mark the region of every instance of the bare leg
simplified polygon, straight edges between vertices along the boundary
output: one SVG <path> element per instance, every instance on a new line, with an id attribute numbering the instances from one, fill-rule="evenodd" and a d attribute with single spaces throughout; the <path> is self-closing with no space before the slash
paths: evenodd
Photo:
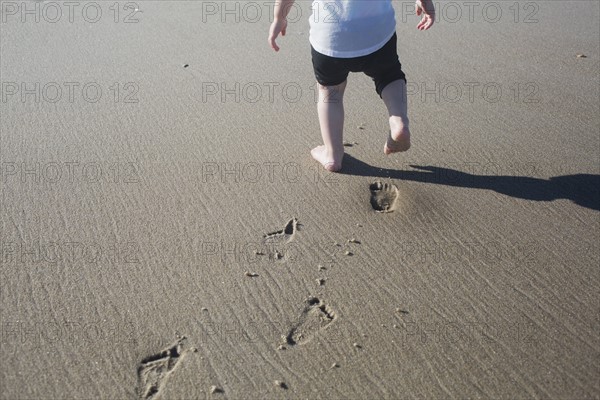
<path id="1" fill-rule="evenodd" d="M 318 146 L 311 150 L 311 154 L 313 158 L 322 164 L 325 169 L 334 172 L 341 169 L 344 152 L 343 139 L 344 112 L 343 103 L 343 97 L 347 81 L 337 86 L 325 86 L 319 85 L 318 112 L 321 133 L 324 145 Z"/>
<path id="2" fill-rule="evenodd" d="M 389 115 L 390 133 L 384 148 L 384 153 L 387 155 L 397 152 L 407 151 L 411 147 L 410 140 L 409 122 L 407 112 L 407 94 L 406 83 L 402 80 L 396 80 L 385 87 L 382 92 L 382 98 L 388 110 Z"/>

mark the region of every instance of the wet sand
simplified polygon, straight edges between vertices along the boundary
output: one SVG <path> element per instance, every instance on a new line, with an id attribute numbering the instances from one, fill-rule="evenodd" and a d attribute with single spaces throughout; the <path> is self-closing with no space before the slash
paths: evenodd
<path id="1" fill-rule="evenodd" d="M 1 118 L 0 122 L 1 204 L 1 398 L 144 398 L 148 399 L 245 398 L 599 398 L 599 188 L 599 7 L 597 2 L 558 2 L 480 3 L 469 18 L 467 4 L 457 2 L 461 15 L 439 3 L 439 21 L 429 32 L 419 32 L 406 3 L 396 2 L 399 54 L 408 79 L 412 150 L 386 158 L 382 152 L 388 129 L 386 111 L 367 76 L 351 75 L 346 93 L 346 155 L 341 173 L 327 173 L 310 158 L 309 150 L 320 143 L 308 33 L 309 2 L 302 2 L 277 55 L 267 46 L 268 6 L 243 1 L 229 14 L 212 2 L 137 2 L 137 9 L 102 3 L 100 17 L 85 2 L 74 8 L 71 23 L 64 4 L 60 20 L 50 3 L 38 3 L 40 22 L 21 14 L 20 3 L 3 2 L 0 29 Z"/>

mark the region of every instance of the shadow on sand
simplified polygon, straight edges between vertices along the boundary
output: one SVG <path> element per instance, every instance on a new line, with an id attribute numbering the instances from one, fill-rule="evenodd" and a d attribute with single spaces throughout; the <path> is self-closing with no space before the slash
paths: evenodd
<path id="1" fill-rule="evenodd" d="M 371 177 L 387 178 L 436 184 L 458 187 L 491 190 L 512 197 L 536 201 L 552 201 L 558 199 L 569 199 L 580 206 L 595 210 L 600 212 L 600 175 L 581 174 L 558 176 L 547 179 L 533 178 L 524 176 L 478 175 L 462 172 L 454 169 L 431 166 L 410 165 L 419 171 L 406 171 L 374 167 L 347 154 L 344 157 L 344 165 L 341 174 Z"/>

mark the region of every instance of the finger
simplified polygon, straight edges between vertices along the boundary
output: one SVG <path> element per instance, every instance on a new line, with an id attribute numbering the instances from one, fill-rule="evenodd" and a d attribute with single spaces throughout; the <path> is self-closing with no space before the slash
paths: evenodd
<path id="1" fill-rule="evenodd" d="M 270 35 L 269 40 L 270 46 L 273 50 L 277 52 L 279 51 L 279 47 L 276 42 L 275 39 L 275 37 L 271 36 Z"/>
<path id="2" fill-rule="evenodd" d="M 276 39 L 278 35 L 275 31 L 276 30 L 271 30 L 269 34 L 269 40 L 268 40 L 272 49 L 276 51 L 279 51 L 279 47 L 276 42 Z"/>
<path id="3" fill-rule="evenodd" d="M 428 17 L 425 22 L 424 27 L 423 25 L 423 30 L 427 30 L 428 29 L 432 26 L 433 22 L 433 21 L 431 17 Z"/>
<path id="4" fill-rule="evenodd" d="M 430 18 L 428 15 L 424 15 L 417 27 L 417 29 L 421 30 L 425 30 L 429 28 L 431 26 L 430 22 Z"/>
<path id="5" fill-rule="evenodd" d="M 419 16 L 422 14 L 422 9 L 417 3 L 416 8 L 416 15 Z"/>

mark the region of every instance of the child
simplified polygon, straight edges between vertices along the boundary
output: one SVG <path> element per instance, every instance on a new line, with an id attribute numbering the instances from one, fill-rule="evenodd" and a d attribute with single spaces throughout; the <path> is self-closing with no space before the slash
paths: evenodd
<path id="1" fill-rule="evenodd" d="M 390 132 L 383 153 L 388 154 L 409 150 L 410 146 L 410 137 L 407 107 L 406 80 L 399 61 L 396 48 L 395 14 L 390 0 L 314 0 L 312 4 L 313 13 L 310 19 L 310 38 L 313 68 L 319 86 L 318 113 L 321 132 L 324 145 L 312 149 L 311 153 L 313 158 L 322 164 L 325 169 L 333 172 L 341 170 L 344 152 L 343 141 L 343 125 L 344 119 L 343 98 L 348 72 L 363 72 L 373 79 L 378 93 L 385 103 L 389 113 Z M 268 39 L 270 46 L 276 51 L 280 51 L 275 39 L 281 34 L 285 37 L 287 25 L 286 17 L 295 0 L 279 0 L 274 7 L 274 20 L 271 25 Z M 432 0 L 416 0 L 416 14 L 423 17 L 417 26 L 418 30 L 427 30 L 434 24 L 435 14 Z"/>

